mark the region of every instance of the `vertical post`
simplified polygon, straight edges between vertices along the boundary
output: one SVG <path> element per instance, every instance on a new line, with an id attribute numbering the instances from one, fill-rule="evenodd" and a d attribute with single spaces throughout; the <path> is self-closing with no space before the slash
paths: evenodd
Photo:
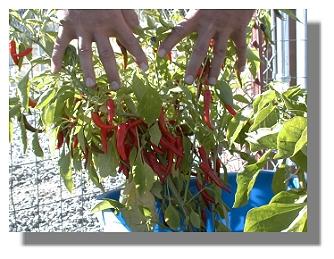
<path id="1" fill-rule="evenodd" d="M 289 17 L 289 60 L 290 66 L 289 64 L 290 74 L 290 86 L 296 85 L 297 83 L 297 78 L 296 80 L 297 74 L 297 61 L 296 32 L 296 22 L 293 18 Z M 291 10 L 291 11 L 295 16 L 296 14 L 296 10 Z"/>
<path id="2" fill-rule="evenodd" d="M 296 11 L 296 15 L 300 22 L 297 22 L 296 31 L 296 35 L 297 57 L 297 82 L 295 82 L 303 88 L 307 88 L 307 61 L 308 63 L 307 54 L 307 28 L 306 30 L 307 22 L 307 10 L 305 9 L 297 9 Z"/>

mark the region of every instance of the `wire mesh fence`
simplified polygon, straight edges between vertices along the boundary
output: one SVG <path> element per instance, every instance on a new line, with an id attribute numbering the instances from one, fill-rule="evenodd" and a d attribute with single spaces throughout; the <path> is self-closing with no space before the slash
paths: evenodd
<path id="1" fill-rule="evenodd" d="M 14 124 L 13 138 L 10 145 L 9 186 L 10 191 L 9 200 L 9 231 L 22 232 L 65 232 L 74 231 L 85 232 L 102 230 L 95 215 L 91 212 L 96 196 L 102 192 L 88 179 L 88 174 L 84 171 L 79 174 L 74 174 L 75 190 L 72 194 L 68 193 L 60 175 L 57 163 L 59 155 L 50 153 L 48 135 L 40 134 L 40 141 L 44 154 L 44 158 L 36 157 L 30 146 L 24 154 L 20 138 L 19 126 Z M 276 44 L 262 50 L 261 55 L 262 64 L 259 76 L 260 83 L 252 83 L 247 90 L 249 95 L 254 96 L 261 92 L 261 82 L 268 82 L 275 79 L 282 70 L 278 66 L 288 57 L 282 44 Z M 283 34 L 281 29 L 277 29 L 277 22 L 280 23 L 281 28 L 289 26 L 289 19 L 283 20 L 278 20 L 273 13 L 273 21 L 272 32 L 274 43 L 286 41 L 296 41 L 297 35 L 291 36 L 286 30 Z M 243 160 L 236 155 L 232 155 L 228 152 L 224 152 L 222 161 L 229 171 L 240 171 L 243 166 Z M 108 191 L 121 185 L 125 178 L 121 174 L 116 177 L 108 177 L 104 179 L 104 185 Z M 39 115 L 35 112 L 26 117 L 30 124 L 34 126 Z M 32 71 L 30 75 L 32 77 L 41 73 L 47 68 L 41 65 Z M 10 83 L 10 97 L 16 92 L 16 86 Z M 9 71 L 12 76 L 14 65 L 10 59 Z M 43 51 L 36 47 L 33 51 L 37 54 Z M 255 35 L 255 39 L 261 43 L 262 39 Z M 32 133 L 28 133 L 28 139 L 32 138 Z M 272 168 L 276 165 L 267 165 L 267 168 Z M 289 38 L 284 38 L 287 32 Z M 297 78 L 297 74 L 290 77 Z M 26 69 L 24 64 L 22 70 Z M 285 68 L 290 68 L 288 64 Z"/>

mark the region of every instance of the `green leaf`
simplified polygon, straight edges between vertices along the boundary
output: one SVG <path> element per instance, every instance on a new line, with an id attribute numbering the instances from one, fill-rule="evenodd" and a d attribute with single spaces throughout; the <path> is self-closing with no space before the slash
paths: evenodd
<path id="1" fill-rule="evenodd" d="M 98 175 L 95 167 L 93 162 L 90 162 L 88 169 L 88 172 L 89 178 L 95 185 L 96 186 L 101 189 L 102 192 L 104 192 L 104 188 L 102 184 L 101 185 L 101 181 L 99 175 Z"/>
<path id="2" fill-rule="evenodd" d="M 272 204 L 261 206 L 263 207 L 255 208 L 251 209 L 247 214 L 245 223 L 244 232 L 278 232 L 287 231 L 292 223 L 297 224 L 293 222 L 298 219 L 299 214 L 307 209 L 306 204 L 292 204 L 272 203 Z M 300 228 L 296 228 L 296 230 L 300 230 Z"/>
<path id="3" fill-rule="evenodd" d="M 303 132 L 307 126 L 307 119 L 303 117 L 297 116 L 294 117 L 284 122 L 282 128 L 279 133 L 278 135 L 277 142 L 278 153 L 274 156 L 274 159 L 284 158 L 288 158 L 294 154 L 296 144 L 301 137 L 303 133 Z M 303 138 L 301 142 L 304 142 Z"/>
<path id="4" fill-rule="evenodd" d="M 296 143 L 294 151 L 293 156 L 297 154 L 299 151 L 305 149 L 303 148 L 307 146 L 307 126 L 306 126 L 302 133 L 301 137 L 299 139 Z"/>
<path id="5" fill-rule="evenodd" d="M 234 143 L 242 129 L 246 124 L 248 120 L 248 118 L 241 115 L 241 113 L 238 113 L 237 116 L 233 117 L 229 123 L 226 136 L 229 142 L 229 146 L 231 149 L 231 147 Z"/>
<path id="6" fill-rule="evenodd" d="M 218 96 L 221 101 L 226 105 L 233 105 L 233 94 L 230 85 L 223 79 L 222 78 L 216 86 L 218 90 L 219 88 Z"/>
<path id="7" fill-rule="evenodd" d="M 191 210 L 190 217 L 190 221 L 192 225 L 196 228 L 200 228 L 201 224 L 201 219 L 200 215 L 193 210 Z"/>
<path id="8" fill-rule="evenodd" d="M 9 112 L 9 119 L 14 118 L 12 117 L 19 116 L 21 113 L 21 106 L 22 105 L 18 104 L 17 105 L 10 107 Z"/>
<path id="9" fill-rule="evenodd" d="M 53 124 L 54 120 L 54 117 L 56 105 L 57 104 L 53 103 L 52 104 L 45 107 L 42 112 L 42 116 L 41 117 L 43 122 L 47 129 L 49 127 Z"/>
<path id="10" fill-rule="evenodd" d="M 69 192 L 72 192 L 74 188 L 74 185 L 72 177 L 71 162 L 71 155 L 69 151 L 65 156 L 65 150 L 64 150 L 61 155 L 60 159 L 58 161 L 58 165 L 60 168 L 60 173 L 63 179 L 64 183 L 66 187 Z"/>
<path id="11" fill-rule="evenodd" d="M 286 95 L 282 94 L 282 98 L 287 109 L 297 114 L 297 112 L 299 112 L 298 114 L 304 114 L 302 113 L 307 112 L 307 108 L 305 104 L 303 103 L 299 103 L 290 99 L 284 96 Z"/>
<path id="12" fill-rule="evenodd" d="M 269 105 L 261 109 L 254 115 L 254 121 L 252 125 L 249 130 L 249 131 L 253 131 L 259 128 L 260 124 L 265 121 L 265 120 L 271 116 L 273 115 L 271 114 L 277 110 L 277 109 L 274 105 L 270 103 Z"/>
<path id="13" fill-rule="evenodd" d="M 237 94 L 233 96 L 234 100 L 235 100 L 242 103 L 249 104 L 250 104 L 250 102 L 245 96 L 238 94 Z"/>
<path id="14" fill-rule="evenodd" d="M 49 103 L 54 97 L 56 93 L 56 89 L 55 88 L 51 88 L 46 91 L 41 95 L 35 108 L 37 109 L 41 109 L 45 107 L 45 106 L 49 104 Z"/>
<path id="15" fill-rule="evenodd" d="M 180 221 L 179 213 L 174 206 L 170 203 L 168 207 L 166 209 L 164 215 L 165 221 L 168 225 L 171 228 L 175 230 L 176 229 L 179 227 Z"/>
<path id="16" fill-rule="evenodd" d="M 20 81 L 18 84 L 18 87 L 20 94 L 22 102 L 22 106 L 25 108 L 27 108 L 28 107 L 29 97 L 30 86 L 28 82 L 29 82 L 29 77 L 30 69 L 26 74 Z"/>
<path id="17" fill-rule="evenodd" d="M 119 202 L 119 201 L 111 199 L 104 199 L 104 200 L 100 202 L 96 205 L 94 207 L 91 211 L 94 213 L 96 212 L 105 210 L 110 209 L 110 208 L 119 210 L 119 209 L 124 207 L 124 205 Z"/>
<path id="18" fill-rule="evenodd" d="M 258 130 L 251 132 L 245 134 L 248 136 L 245 140 L 251 144 L 251 151 L 254 152 L 263 149 L 267 148 L 272 149 L 276 149 L 277 147 L 277 138 L 279 130 L 278 126 L 277 128 L 271 129 L 273 128 L 259 128 Z"/>
<path id="19" fill-rule="evenodd" d="M 151 192 L 146 192 L 141 195 L 137 191 L 134 181 L 126 182 L 120 201 L 126 206 L 120 210 L 127 224 L 131 229 L 133 231 L 152 231 L 153 226 L 151 222 L 153 222 L 157 219 L 155 208 L 155 199 Z M 151 213 L 147 218 L 143 212 L 143 208 L 149 209 Z"/>
<path id="20" fill-rule="evenodd" d="M 158 94 L 156 90 L 150 87 L 147 87 L 145 92 L 138 104 L 138 114 L 142 117 L 143 117 L 146 123 L 150 125 L 151 124 L 156 121 L 156 120 L 159 116 L 162 104 L 162 101 L 159 94 Z"/>
<path id="21" fill-rule="evenodd" d="M 237 174 L 237 190 L 235 196 L 235 201 L 233 207 L 236 208 L 241 206 L 247 203 L 251 190 L 252 190 L 255 183 L 257 177 L 260 172 L 271 154 L 271 150 L 268 150 L 258 161 L 257 163 L 245 166 L 245 168 L 243 172 Z"/>
<path id="22" fill-rule="evenodd" d="M 285 165 L 284 163 L 283 165 L 279 166 L 274 174 L 272 184 L 272 189 L 274 194 L 276 194 L 287 189 L 287 180 L 289 176 L 289 174 Z"/>
<path id="23" fill-rule="evenodd" d="M 158 125 L 158 123 L 154 123 L 149 129 L 150 139 L 153 144 L 158 145 L 160 141 L 161 137 L 161 135 L 162 135 Z"/>
<path id="24" fill-rule="evenodd" d="M 297 217 L 295 219 L 289 226 L 289 227 L 283 230 L 282 232 L 307 232 L 307 206 L 305 206 L 299 213 Z"/>
<path id="25" fill-rule="evenodd" d="M 136 97 L 138 101 L 141 101 L 146 91 L 147 90 L 145 85 L 143 81 L 134 73 L 132 80 L 132 88 Z"/>
<path id="26" fill-rule="evenodd" d="M 163 188 L 161 183 L 159 182 L 161 181 L 155 181 L 152 186 L 151 191 L 152 194 L 156 197 L 160 199 L 163 199 L 161 192 L 162 192 Z"/>
<path id="27" fill-rule="evenodd" d="M 250 63 L 249 68 L 249 69 L 251 73 L 254 78 L 256 77 L 259 70 L 260 64 L 261 61 L 259 57 L 258 50 L 254 49 L 254 50 L 248 47 L 247 48 L 246 54 L 247 60 Z"/>
<path id="28" fill-rule="evenodd" d="M 276 99 L 276 92 L 273 90 L 267 90 L 257 97 L 255 99 L 253 103 L 253 108 L 255 113 L 256 113 L 261 110 L 271 102 Z"/>
<path id="29" fill-rule="evenodd" d="M 9 124 L 9 142 L 11 143 L 13 139 L 14 127 L 13 123 L 10 119 Z"/>
<path id="30" fill-rule="evenodd" d="M 289 158 L 298 165 L 302 170 L 302 171 L 307 172 L 307 156 L 301 151 L 298 152 L 293 156 Z"/>
<path id="31" fill-rule="evenodd" d="M 43 157 L 44 155 L 44 153 L 41 147 L 40 146 L 38 137 L 38 133 L 36 131 L 33 136 L 32 144 L 32 148 L 35 155 L 39 157 Z"/>
<path id="32" fill-rule="evenodd" d="M 136 189 L 137 189 L 139 194 L 141 195 L 145 192 L 146 192 L 150 191 L 155 181 L 155 174 L 151 168 L 151 167 L 141 161 L 141 159 L 136 159 L 136 160 L 133 167 L 133 178 L 135 185 Z"/>
<path id="33" fill-rule="evenodd" d="M 108 149 L 107 153 L 93 153 L 93 157 L 94 163 L 96 167 L 97 173 L 103 178 L 109 176 L 116 176 L 117 172 L 116 168 L 119 164 L 119 157 L 116 151 L 115 139 L 114 135 L 111 140 L 108 141 Z"/>
<path id="34" fill-rule="evenodd" d="M 27 132 L 25 127 L 24 120 L 23 116 L 21 116 L 21 118 L 19 122 L 19 124 L 21 132 L 21 138 L 23 146 L 23 152 L 25 155 L 27 148 Z"/>
<path id="35" fill-rule="evenodd" d="M 305 203 L 307 198 L 307 194 L 303 191 L 294 189 L 286 191 L 287 190 L 285 190 L 278 193 L 271 199 L 270 204 L 272 203 L 291 204 L 298 204 Z"/>

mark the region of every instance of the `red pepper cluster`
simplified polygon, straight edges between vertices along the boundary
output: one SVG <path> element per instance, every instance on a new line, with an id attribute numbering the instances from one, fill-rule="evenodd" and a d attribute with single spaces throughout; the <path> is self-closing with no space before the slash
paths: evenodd
<path id="1" fill-rule="evenodd" d="M 165 116 L 162 109 L 158 121 L 159 128 L 162 135 L 158 146 L 150 142 L 151 149 L 142 150 L 142 154 L 145 161 L 152 169 L 158 176 L 161 182 L 165 182 L 166 178 L 172 172 L 173 164 L 175 167 L 175 169 L 179 169 L 183 160 L 184 154 L 182 135 L 174 136 L 167 128 Z M 161 161 L 164 156 L 168 162 L 165 164 Z M 175 163 L 173 162 L 175 157 Z"/>
<path id="2" fill-rule="evenodd" d="M 24 50 L 19 53 L 17 53 L 16 42 L 13 40 L 12 39 L 9 43 L 9 48 L 10 54 L 13 60 L 13 62 L 17 65 L 19 65 L 20 59 L 21 59 L 25 56 L 29 55 L 32 51 L 32 48 L 28 48 Z"/>
<path id="3" fill-rule="evenodd" d="M 203 146 L 201 146 L 198 150 L 199 156 L 201 159 L 199 166 L 202 171 L 204 175 L 204 179 L 209 182 L 213 182 L 214 183 L 219 187 L 228 192 L 230 192 L 231 191 L 229 187 L 225 185 L 221 178 L 219 177 L 219 173 L 221 166 L 221 162 L 219 158 L 217 158 L 215 162 L 216 166 L 216 172 L 212 169 L 211 162 L 212 158 L 211 160 L 208 155 Z"/>

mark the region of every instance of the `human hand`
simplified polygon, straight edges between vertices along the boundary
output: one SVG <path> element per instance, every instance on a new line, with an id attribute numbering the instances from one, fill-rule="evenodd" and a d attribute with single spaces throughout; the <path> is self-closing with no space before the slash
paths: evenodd
<path id="1" fill-rule="evenodd" d="M 92 62 L 92 42 L 96 42 L 99 55 L 112 89 L 115 90 L 119 89 L 121 84 L 118 72 L 114 53 L 108 37 L 116 37 L 121 43 L 135 58 L 136 62 L 143 71 L 148 69 L 147 59 L 137 40 L 133 34 L 134 30 L 139 27 L 139 22 L 136 13 L 132 10 L 65 10 L 62 15 L 61 24 L 59 28 L 58 35 L 54 48 L 52 56 L 51 71 L 55 73 L 60 71 L 63 58 L 66 48 L 73 39 L 78 39 L 79 56 L 81 68 L 84 76 L 85 82 L 88 87 L 94 87 L 96 84 L 96 79 Z"/>
<path id="2" fill-rule="evenodd" d="M 246 28 L 255 10 L 196 10 L 196 11 L 187 15 L 186 19 L 175 27 L 169 36 L 159 45 L 158 55 L 163 58 L 173 47 L 185 37 L 193 32 L 197 32 L 198 36 L 193 50 L 191 58 L 187 66 L 185 77 L 185 83 L 192 84 L 195 78 L 197 70 L 199 69 L 208 51 L 210 41 L 212 38 L 216 41 L 213 47 L 213 58 L 210 69 L 208 83 L 213 86 L 217 81 L 221 67 L 224 61 L 225 53 L 228 39 L 231 38 L 234 42 L 236 46 L 238 59 L 237 64 L 237 69 L 240 71 L 244 70 L 246 59 Z"/>

